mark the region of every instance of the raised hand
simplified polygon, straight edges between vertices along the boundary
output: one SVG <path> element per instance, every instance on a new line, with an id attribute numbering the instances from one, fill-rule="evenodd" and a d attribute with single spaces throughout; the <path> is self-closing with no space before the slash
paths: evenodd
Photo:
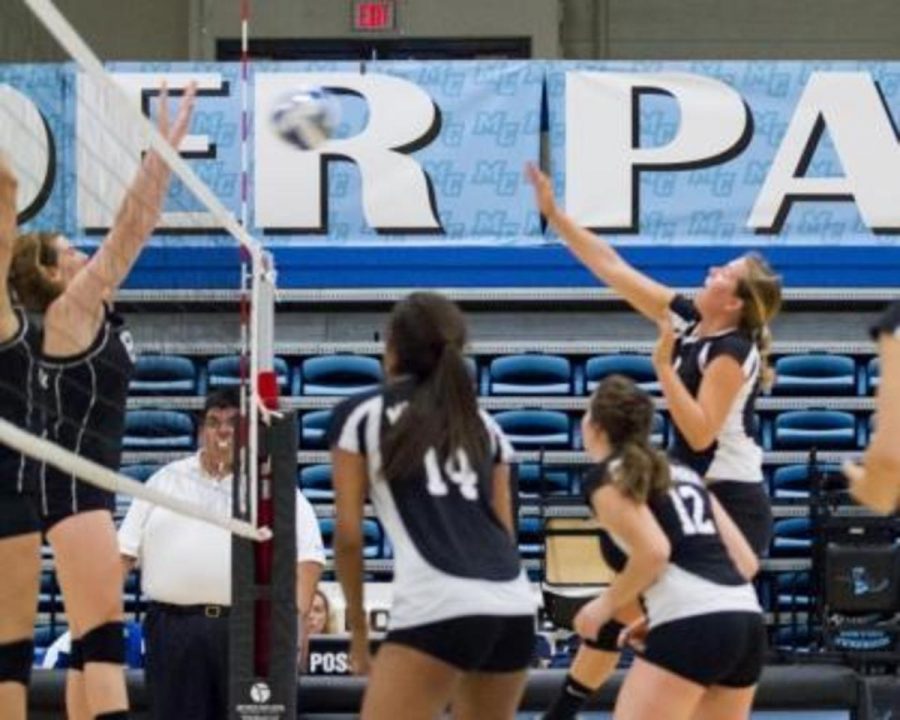
<path id="1" fill-rule="evenodd" d="M 187 133 L 194 106 L 197 88 L 196 83 L 191 82 L 186 89 L 180 103 L 174 123 L 170 123 L 168 103 L 168 90 L 167 85 L 163 83 L 160 94 L 160 107 L 158 115 L 157 124 L 159 131 L 170 143 L 174 148 L 178 148 Z"/>
<path id="2" fill-rule="evenodd" d="M 160 89 L 159 104 L 159 110 L 157 116 L 157 128 L 161 135 L 177 150 L 187 133 L 194 108 L 196 93 L 196 84 L 192 82 L 188 85 L 180 102 L 174 123 L 171 122 L 169 114 L 169 94 L 167 85 L 164 81 Z M 145 164 L 158 183 L 164 183 L 168 177 L 170 169 L 155 152 L 149 152 L 145 158 Z"/>
<path id="3" fill-rule="evenodd" d="M 559 209 L 556 202 L 550 178 L 531 162 L 526 165 L 526 173 L 528 178 L 534 189 L 536 203 L 539 210 L 548 220 L 552 218 L 558 213 Z"/>
<path id="4" fill-rule="evenodd" d="M 18 184 L 17 178 L 5 153 L 0 152 L 0 249 L 5 248 L 9 253 L 16 236 L 17 224 L 17 211 L 16 207 Z"/>

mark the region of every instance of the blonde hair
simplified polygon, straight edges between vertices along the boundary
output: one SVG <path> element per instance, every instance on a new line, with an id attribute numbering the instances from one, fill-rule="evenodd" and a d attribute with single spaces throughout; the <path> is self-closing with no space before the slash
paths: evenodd
<path id="1" fill-rule="evenodd" d="M 667 491 L 671 485 L 670 468 L 665 455 L 650 446 L 649 441 L 654 413 L 654 404 L 648 395 L 636 386 L 632 380 L 620 375 L 610 375 L 601 382 L 592 395 L 589 410 L 590 423 L 604 430 L 619 461 L 618 467 L 612 469 L 612 482 L 633 499 L 642 503 L 652 496 Z"/>
<path id="2" fill-rule="evenodd" d="M 322 630 L 321 634 L 332 634 L 334 631 L 331 610 L 331 604 L 327 594 L 320 589 L 317 589 L 314 594 L 313 604 L 315 602 L 315 598 L 320 597 L 323 601 L 325 613 L 325 624 Z"/>
<path id="3" fill-rule="evenodd" d="M 752 337 L 760 352 L 760 372 L 761 386 L 765 389 L 769 389 L 775 381 L 775 374 L 769 363 L 772 345 L 772 335 L 769 325 L 780 310 L 782 302 L 782 290 L 781 279 L 759 253 L 751 252 L 744 256 L 746 267 L 746 274 L 737 281 L 736 294 L 743 302 L 739 327 Z"/>
<path id="4" fill-rule="evenodd" d="M 46 269 L 56 267 L 58 262 L 58 254 L 54 240 L 59 236 L 55 233 L 41 232 L 18 235 L 14 244 L 12 263 L 9 272 L 9 285 L 15 296 L 15 300 L 30 312 L 44 312 L 50 304 L 62 294 L 64 287 L 62 281 L 51 279 Z"/>

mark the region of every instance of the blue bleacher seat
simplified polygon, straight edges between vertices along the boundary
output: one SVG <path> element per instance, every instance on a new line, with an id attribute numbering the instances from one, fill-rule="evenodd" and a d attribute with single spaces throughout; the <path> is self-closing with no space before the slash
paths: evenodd
<path id="1" fill-rule="evenodd" d="M 123 449 L 132 450 L 192 450 L 195 446 L 195 429 L 192 417 L 187 413 L 169 410 L 147 409 L 127 411 L 124 435 L 122 445 Z"/>
<path id="2" fill-rule="evenodd" d="M 821 450 L 828 449 L 855 449 L 862 439 L 858 430 L 855 416 L 847 412 L 831 410 L 800 410 L 783 412 L 775 417 L 770 448 L 777 450 L 792 450 L 817 448 Z"/>
<path id="3" fill-rule="evenodd" d="M 523 354 L 496 358 L 489 365 L 487 394 L 494 395 L 567 395 L 573 393 L 573 382 L 572 367 L 569 360 L 559 356 L 536 354 Z"/>
<path id="4" fill-rule="evenodd" d="M 775 579 L 775 589 L 776 595 L 775 608 L 782 611 L 790 610 L 801 611 L 810 609 L 814 601 L 811 592 L 811 578 L 809 572 L 790 572 L 777 575 Z"/>
<path id="5" fill-rule="evenodd" d="M 866 367 L 866 378 L 865 389 L 867 395 L 874 395 L 880 383 L 880 357 L 873 357 L 868 363 Z"/>
<path id="6" fill-rule="evenodd" d="M 383 533 L 377 520 L 370 518 L 365 518 L 362 526 L 363 538 L 363 558 L 368 559 L 377 559 L 383 557 Z M 334 518 L 319 518 L 319 524 L 325 548 L 325 554 L 327 558 L 333 558 L 334 554 L 333 545 L 335 522 Z"/>
<path id="7" fill-rule="evenodd" d="M 38 603 L 38 610 L 42 613 L 58 613 L 62 611 L 62 597 L 56 574 L 54 570 L 41 570 Z"/>
<path id="8" fill-rule="evenodd" d="M 781 466 L 775 469 L 772 478 L 772 497 L 777 500 L 808 500 L 810 496 L 810 464 L 805 464 Z M 829 478 L 842 478 L 840 466 L 823 464 L 817 467 L 817 472 L 821 473 L 822 479 L 826 481 L 826 487 L 830 487 L 833 481 L 828 483 Z"/>
<path id="9" fill-rule="evenodd" d="M 319 410 L 303 414 L 300 424 L 300 435 L 299 444 L 300 448 L 304 450 L 327 449 L 327 445 L 326 434 L 331 421 L 332 410 Z"/>
<path id="10" fill-rule="evenodd" d="M 781 357 L 775 363 L 776 380 L 772 392 L 777 395 L 843 396 L 856 394 L 857 390 L 856 364 L 853 358 L 841 355 L 821 354 L 806 354 Z"/>
<path id="11" fill-rule="evenodd" d="M 213 390 L 237 386 L 240 382 L 241 376 L 241 355 L 227 355 L 213 358 L 209 360 L 206 370 L 205 385 L 202 389 L 203 393 Z M 274 357 L 273 366 L 277 379 L 280 393 L 287 392 L 289 385 L 289 369 L 287 361 L 280 357 Z"/>
<path id="12" fill-rule="evenodd" d="M 653 416 L 650 439 L 653 445 L 659 448 L 666 448 L 668 440 L 668 423 L 665 417 L 662 413 L 656 412 Z"/>
<path id="13" fill-rule="evenodd" d="M 51 645 L 55 640 L 68 631 L 68 623 L 60 622 L 48 624 L 39 624 L 35 626 L 34 637 L 35 646 L 45 649 Z"/>
<path id="14" fill-rule="evenodd" d="M 544 545 L 544 539 L 543 522 L 542 518 L 530 516 L 519 519 L 518 536 L 518 546 L 521 557 L 525 559 L 530 559 L 542 557 Z"/>
<path id="15" fill-rule="evenodd" d="M 538 663 L 538 667 L 545 667 L 549 666 L 553 653 L 553 639 L 551 634 L 539 633 L 535 635 L 535 649 L 534 654 Z"/>
<path id="16" fill-rule="evenodd" d="M 544 467 L 541 473 L 541 466 L 537 463 L 522 463 L 517 466 L 517 474 L 519 494 L 523 496 L 556 495 L 568 495 L 571 490 L 571 477 L 569 471 L 555 467 Z"/>
<path id="17" fill-rule="evenodd" d="M 591 357 L 587 362 L 585 368 L 586 392 L 591 393 L 605 377 L 614 374 L 619 374 L 630 378 L 640 387 L 647 392 L 654 393 L 659 393 L 660 389 L 650 357 L 646 355 L 632 354 L 626 353 Z"/>
<path id="18" fill-rule="evenodd" d="M 774 524 L 771 552 L 772 557 L 809 557 L 812 547 L 811 524 L 809 518 L 789 518 L 777 520 Z"/>
<path id="19" fill-rule="evenodd" d="M 811 646 L 815 639 L 815 628 L 806 623 L 790 623 L 779 626 L 773 630 L 771 644 L 778 649 L 785 650 L 806 650 Z"/>
<path id="20" fill-rule="evenodd" d="M 572 445 L 572 431 L 569 417 L 563 412 L 549 410 L 528 409 L 504 411 L 494 414 L 494 418 L 509 440 L 515 447 L 523 449 L 569 449 Z"/>
<path id="21" fill-rule="evenodd" d="M 137 359 L 133 375 L 129 385 L 129 395 L 194 395 L 197 391 L 198 373 L 195 364 L 187 357 L 168 355 L 141 355 Z"/>
<path id="22" fill-rule="evenodd" d="M 329 502 L 334 500 L 334 492 L 332 482 L 332 469 L 330 464 L 319 464 L 302 468 L 298 474 L 298 484 L 304 495 L 313 502 Z"/>
<path id="23" fill-rule="evenodd" d="M 373 389 L 383 381 L 383 372 L 381 364 L 377 359 L 365 356 L 339 354 L 304 359 L 294 375 L 293 395 L 334 395 L 345 396 Z"/>
<path id="24" fill-rule="evenodd" d="M 124 465 L 120 469 L 120 473 L 140 482 L 145 482 L 156 472 L 160 469 L 160 465 L 149 463 Z"/>

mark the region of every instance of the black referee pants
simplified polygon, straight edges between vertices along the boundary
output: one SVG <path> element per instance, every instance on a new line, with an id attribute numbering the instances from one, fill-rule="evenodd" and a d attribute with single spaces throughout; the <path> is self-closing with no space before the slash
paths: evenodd
<path id="1" fill-rule="evenodd" d="M 144 635 L 146 646 L 145 676 L 152 720 L 222 720 L 228 717 L 228 636 L 229 624 L 227 612 L 215 617 L 215 607 L 208 611 L 202 606 L 183 607 L 151 603 L 144 624 Z"/>

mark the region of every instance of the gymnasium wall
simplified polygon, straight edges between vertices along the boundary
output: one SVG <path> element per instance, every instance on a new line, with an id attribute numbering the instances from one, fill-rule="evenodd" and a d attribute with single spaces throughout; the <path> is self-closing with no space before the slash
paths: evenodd
<path id="1" fill-rule="evenodd" d="M 99 57 L 108 60 L 120 59 L 151 60 L 186 60 L 189 56 L 190 3 L 185 0 L 55 0 L 55 5 L 67 18 Z M 42 27 L 37 25 L 34 17 L 21 0 L 1 0 L 0 5 L 0 62 L 34 62 L 61 61 L 69 59 Z"/>
<path id="2" fill-rule="evenodd" d="M 652 59 L 894 59 L 900 52 L 900 36 L 894 31 L 900 21 L 900 3 L 887 0 L 677 0 L 563 0 L 562 53 L 566 58 Z"/>
<path id="3" fill-rule="evenodd" d="M 559 57 L 559 3 L 554 0 L 397 0 L 398 31 L 355 36 L 362 38 L 416 37 L 429 38 L 526 37 L 531 39 L 533 57 Z M 310 38 L 351 37 L 352 3 L 348 0 L 266 0 L 253 3 L 252 34 L 254 38 L 306 37 Z M 198 21 L 193 25 L 192 42 L 195 57 L 199 59 L 214 59 L 216 38 L 237 37 L 239 28 L 238 0 L 191 0 L 192 14 Z"/>
<path id="4" fill-rule="evenodd" d="M 900 53 L 900 3 L 888 0 L 681 0 L 486 0 L 398 0 L 398 30 L 373 37 L 531 37 L 533 58 L 668 59 L 814 59 L 891 59 Z M 216 39 L 238 37 L 238 0 L 168 0 L 113 2 L 106 0 L 60 0 L 56 3 L 103 58 L 110 60 L 214 60 Z M 351 0 L 252 0 L 254 37 L 351 37 Z M 7 0 L 0 16 L 9 25 L 26 26 L 29 14 L 19 0 Z M 35 38 L 30 60 L 60 60 L 62 55 L 47 38 Z M 0 27 L 0 60 L 11 59 L 8 44 Z"/>

